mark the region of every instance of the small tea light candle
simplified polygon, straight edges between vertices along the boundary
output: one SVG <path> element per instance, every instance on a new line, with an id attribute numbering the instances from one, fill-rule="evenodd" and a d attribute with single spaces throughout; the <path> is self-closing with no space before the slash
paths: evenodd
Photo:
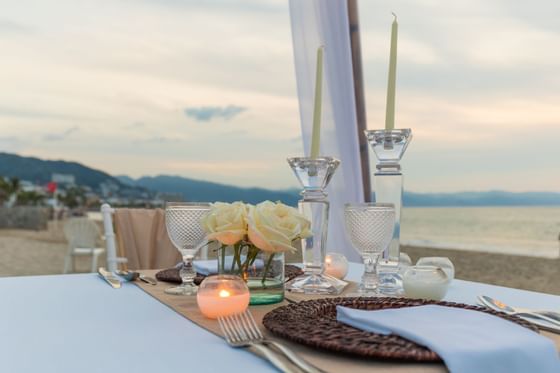
<path id="1" fill-rule="evenodd" d="M 221 316 L 225 316 L 233 314 L 242 313 L 248 307 L 250 299 L 249 289 L 245 283 L 240 277 L 228 275 L 217 275 L 210 276 L 203 280 L 199 287 L 197 295 L 197 300 L 198 306 L 202 314 L 208 318 L 215 319 Z"/>
<path id="2" fill-rule="evenodd" d="M 403 276 L 403 284 L 405 295 L 410 298 L 417 298 L 435 300 L 439 300 L 443 299 L 447 292 L 450 281 L 445 271 L 439 267 L 433 266 L 421 266 L 417 265 L 409 267 Z"/>
<path id="3" fill-rule="evenodd" d="M 337 278 L 341 280 L 344 279 L 347 274 L 348 270 L 348 262 L 345 256 L 341 254 L 337 253 L 328 253 L 325 258 L 325 273 L 333 277 Z"/>
<path id="4" fill-rule="evenodd" d="M 423 257 L 417 260 L 416 265 L 423 266 L 433 266 L 440 267 L 444 271 L 445 271 L 450 281 L 454 279 L 455 269 L 453 264 L 449 258 L 445 257 Z"/>

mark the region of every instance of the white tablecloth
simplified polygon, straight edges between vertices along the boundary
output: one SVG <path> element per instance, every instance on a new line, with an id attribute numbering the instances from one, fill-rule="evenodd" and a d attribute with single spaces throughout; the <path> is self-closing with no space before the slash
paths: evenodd
<path id="1" fill-rule="evenodd" d="M 120 289 L 112 289 L 95 274 L 0 278 L 0 372 L 10 373 L 27 372 L 54 373 L 77 372 L 109 372 L 121 368 L 126 372 L 140 373 L 169 372 L 259 372 L 274 371 L 268 364 L 246 351 L 229 348 L 221 339 L 197 326 L 148 295 L 132 284 L 126 284 Z M 556 296 L 477 283 L 455 280 L 445 300 L 476 304 L 476 295 L 487 294 L 513 305 L 560 310 L 560 296 Z M 351 264 L 349 279 L 358 281 L 362 270 L 359 265 Z"/>

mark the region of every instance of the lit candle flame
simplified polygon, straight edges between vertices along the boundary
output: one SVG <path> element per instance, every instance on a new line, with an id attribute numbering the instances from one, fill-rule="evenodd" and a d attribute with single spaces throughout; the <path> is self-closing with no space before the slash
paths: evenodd
<path id="1" fill-rule="evenodd" d="M 227 291 L 227 290 L 222 289 L 219 293 L 219 297 L 224 298 L 225 298 L 230 296 L 230 292 Z"/>

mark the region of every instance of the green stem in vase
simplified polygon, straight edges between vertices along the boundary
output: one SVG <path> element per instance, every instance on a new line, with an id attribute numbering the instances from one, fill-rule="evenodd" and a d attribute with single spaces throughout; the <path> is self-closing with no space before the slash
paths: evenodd
<path id="1" fill-rule="evenodd" d="M 221 272 L 224 273 L 225 273 L 225 264 L 226 248 L 227 246 L 222 244 L 220 248 L 221 252 Z"/>
<path id="2" fill-rule="evenodd" d="M 249 266 L 252 266 L 258 255 L 260 251 L 261 250 L 257 248 L 253 245 L 251 245 L 251 259 L 249 263 Z"/>
<path id="3" fill-rule="evenodd" d="M 242 266 L 243 272 L 248 272 L 250 264 L 251 256 L 252 255 L 251 250 L 251 246 L 246 244 L 243 244 L 242 249 L 245 248 L 247 248 L 247 253 L 245 259 Z"/>
<path id="4" fill-rule="evenodd" d="M 264 271 L 263 277 L 261 282 L 262 282 L 263 287 L 267 288 L 266 287 L 266 278 L 267 274 L 270 269 L 275 253 L 271 253 L 269 258 L 267 261 Z"/>
<path id="5" fill-rule="evenodd" d="M 238 266 L 239 275 L 242 277 L 243 273 L 243 267 L 241 261 L 241 257 L 242 247 L 241 243 L 237 243 L 239 244 L 236 244 L 237 248 L 235 257 L 234 258 Z"/>
<path id="6" fill-rule="evenodd" d="M 231 267 L 230 273 L 236 273 L 234 272 L 236 261 L 237 263 L 236 259 L 238 254 L 238 244 L 234 244 L 233 248 L 234 250 Z"/>

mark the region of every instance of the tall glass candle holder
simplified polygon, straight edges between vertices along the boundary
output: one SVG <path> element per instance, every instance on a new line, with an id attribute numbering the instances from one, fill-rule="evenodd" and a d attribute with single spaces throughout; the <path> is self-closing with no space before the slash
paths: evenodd
<path id="1" fill-rule="evenodd" d="M 392 295 L 402 294 L 402 277 L 399 273 L 400 239 L 400 223 L 403 188 L 403 176 L 401 170 L 400 161 L 412 138 L 411 129 L 395 129 L 391 130 L 366 130 L 365 134 L 378 160 L 374 174 L 375 196 L 375 202 L 390 203 L 395 206 L 396 219 L 393 237 L 379 264 L 380 291 L 385 294 Z"/>
<path id="2" fill-rule="evenodd" d="M 325 266 L 326 245 L 328 226 L 329 203 L 325 189 L 330 181 L 340 163 L 337 159 L 330 157 L 320 157 L 316 158 L 304 157 L 288 158 L 288 162 L 294 173 L 303 187 L 302 198 L 299 202 L 299 210 L 311 223 L 312 236 L 301 240 L 303 269 L 304 274 L 293 279 L 286 284 L 287 291 L 311 294 L 339 294 L 344 287 L 344 283 L 331 276 L 324 274 Z"/>

